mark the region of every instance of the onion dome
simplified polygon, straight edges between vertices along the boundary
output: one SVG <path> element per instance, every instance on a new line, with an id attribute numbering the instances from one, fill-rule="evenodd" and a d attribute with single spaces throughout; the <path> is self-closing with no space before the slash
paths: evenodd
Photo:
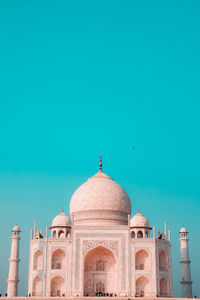
<path id="1" fill-rule="evenodd" d="M 52 226 L 50 227 L 71 227 L 71 220 L 69 216 L 67 215 L 62 211 L 62 212 L 55 217 L 52 222 Z"/>
<path id="2" fill-rule="evenodd" d="M 100 158 L 100 169 L 94 176 L 90 178 L 75 191 L 71 199 L 70 206 L 70 213 L 73 217 L 75 224 L 89 224 L 94 223 L 98 226 L 104 223 L 108 223 L 128 224 L 128 217 L 131 213 L 131 203 L 128 195 L 122 187 L 111 178 L 105 174 L 102 170 L 102 164 Z"/>
<path id="3" fill-rule="evenodd" d="M 20 232 L 20 229 L 18 225 L 17 224 L 13 227 L 12 232 Z"/>
<path id="4" fill-rule="evenodd" d="M 131 218 L 130 222 L 130 226 L 131 228 L 133 227 L 146 228 L 150 228 L 149 222 L 148 221 L 144 215 L 143 215 L 139 212 Z"/>

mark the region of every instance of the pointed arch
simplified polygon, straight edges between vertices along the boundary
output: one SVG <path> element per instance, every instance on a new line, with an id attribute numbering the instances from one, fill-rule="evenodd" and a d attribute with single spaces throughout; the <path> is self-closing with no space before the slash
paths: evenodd
<path id="1" fill-rule="evenodd" d="M 60 276 L 58 276 L 54 277 L 51 281 L 51 296 L 64 296 L 65 294 L 65 283 L 64 279 Z"/>
<path id="2" fill-rule="evenodd" d="M 117 261 L 112 251 L 107 248 L 103 246 L 99 246 L 94 248 L 88 252 L 85 256 L 84 263 L 84 295 L 93 296 L 100 292 L 111 293 L 117 294 Z"/>
<path id="3" fill-rule="evenodd" d="M 149 270 L 150 268 L 150 259 L 149 255 L 147 251 L 143 249 L 140 249 L 142 250 L 137 251 L 135 255 L 135 266 L 136 270 Z"/>
<path id="4" fill-rule="evenodd" d="M 65 238 L 65 235 L 63 230 L 59 230 L 58 234 L 58 238 Z"/>
<path id="5" fill-rule="evenodd" d="M 135 238 L 135 232 L 133 230 L 131 233 L 131 238 Z"/>
<path id="6" fill-rule="evenodd" d="M 138 278 L 137 277 L 136 284 L 136 296 L 139 297 L 145 297 L 146 295 L 149 291 L 149 281 L 146 277 L 142 276 Z"/>
<path id="7" fill-rule="evenodd" d="M 162 271 L 166 271 L 168 268 L 168 261 L 167 256 L 164 250 L 163 250 L 159 252 L 159 270 Z"/>
<path id="8" fill-rule="evenodd" d="M 41 296 L 42 286 L 42 282 L 40 277 L 38 276 L 36 276 L 33 281 L 32 290 L 32 296 Z"/>
<path id="9" fill-rule="evenodd" d="M 54 269 L 65 269 L 66 265 L 66 255 L 64 251 L 60 249 L 55 250 L 52 254 L 52 263 L 51 268 Z"/>
<path id="10" fill-rule="evenodd" d="M 168 295 L 168 280 L 164 277 L 163 276 L 160 280 L 160 296 L 163 297 L 169 296 Z"/>
<path id="11" fill-rule="evenodd" d="M 143 238 L 143 233 L 140 229 L 137 233 L 137 238 Z"/>
<path id="12" fill-rule="evenodd" d="M 34 254 L 33 263 L 33 270 L 41 270 L 42 268 L 42 254 L 41 250 L 37 250 Z"/>

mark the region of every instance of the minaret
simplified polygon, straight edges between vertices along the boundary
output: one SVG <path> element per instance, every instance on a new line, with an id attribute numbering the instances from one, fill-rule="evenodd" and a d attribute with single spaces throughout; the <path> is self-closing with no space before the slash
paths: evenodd
<path id="1" fill-rule="evenodd" d="M 188 246 L 188 233 L 185 227 L 182 227 L 180 231 L 180 247 L 181 255 L 180 260 L 182 277 L 181 282 L 180 282 L 182 286 L 182 297 L 185 298 L 192 298 L 192 285 L 190 269 L 190 264 Z"/>
<path id="2" fill-rule="evenodd" d="M 9 260 L 10 264 L 9 269 L 9 273 L 7 283 L 8 281 L 7 292 L 7 297 L 16 297 L 18 293 L 18 281 L 19 283 L 18 276 L 18 267 L 20 259 L 19 258 L 19 250 L 20 230 L 18 226 L 19 225 L 17 225 L 13 228 L 12 232 L 12 236 L 11 255 Z"/>

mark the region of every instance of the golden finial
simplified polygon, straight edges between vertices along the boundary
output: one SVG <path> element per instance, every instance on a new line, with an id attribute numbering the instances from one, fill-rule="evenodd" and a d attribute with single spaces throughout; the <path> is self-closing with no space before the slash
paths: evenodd
<path id="1" fill-rule="evenodd" d="M 62 214 L 64 212 L 64 208 L 62 206 Z"/>
<path id="2" fill-rule="evenodd" d="M 138 207 L 138 213 L 140 213 L 140 209 Z"/>
<path id="3" fill-rule="evenodd" d="M 100 161 L 99 166 L 99 170 L 102 171 L 102 155 L 100 155 Z"/>

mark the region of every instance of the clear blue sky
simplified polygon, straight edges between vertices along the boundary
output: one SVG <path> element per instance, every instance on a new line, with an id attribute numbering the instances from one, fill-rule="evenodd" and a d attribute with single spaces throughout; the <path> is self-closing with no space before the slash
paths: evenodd
<path id="1" fill-rule="evenodd" d="M 97 171 L 99 153 L 103 155 L 104 171 L 112 177 L 126 189 L 132 199 L 132 213 L 136 213 L 139 206 L 152 225 L 161 230 L 165 220 L 172 232 L 173 283 L 175 296 L 180 296 L 180 286 L 179 247 L 178 234 L 180 227 L 184 224 L 190 232 L 190 255 L 194 294 L 200 297 L 199 262 L 200 240 L 199 242 L 200 180 L 200 122 L 199 118 L 200 104 L 200 38 L 200 1 L 159 1 L 140 0 L 62 1 L 11 1 L 0 2 L 0 175 L 1 227 L 0 292 L 5 294 L 10 250 L 10 231 L 17 221 L 22 229 L 20 255 L 20 294 L 25 296 L 27 287 L 29 244 L 29 232 L 36 217 L 42 230 L 63 207 L 68 213 L 70 198 L 76 188 Z"/>

